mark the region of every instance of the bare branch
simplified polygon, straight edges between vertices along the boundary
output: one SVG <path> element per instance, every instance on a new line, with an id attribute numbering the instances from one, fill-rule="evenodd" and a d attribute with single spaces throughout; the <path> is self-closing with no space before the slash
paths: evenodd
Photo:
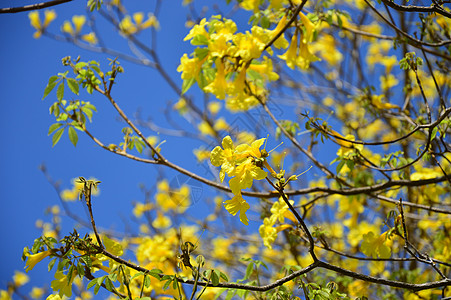
<path id="1" fill-rule="evenodd" d="M 55 0 L 51 1 L 45 2 L 19 7 L 2 8 L 0 9 L 0 13 L 15 13 L 33 10 L 36 10 L 45 8 L 62 4 L 64 3 L 74 1 L 72 0 Z"/>

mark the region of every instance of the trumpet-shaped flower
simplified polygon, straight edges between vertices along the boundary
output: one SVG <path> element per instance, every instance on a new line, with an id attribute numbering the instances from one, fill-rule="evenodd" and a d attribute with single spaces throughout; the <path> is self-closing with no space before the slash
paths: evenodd
<path id="1" fill-rule="evenodd" d="M 262 62 L 258 64 L 256 63 L 252 63 L 249 67 L 249 69 L 255 71 L 264 76 L 270 81 L 274 81 L 279 79 L 279 75 L 275 72 L 273 70 L 273 64 L 272 60 L 265 56 L 264 56 Z"/>
<path id="2" fill-rule="evenodd" d="M 242 189 L 244 189 L 252 187 L 253 181 L 254 179 L 259 180 L 266 178 L 267 172 L 263 170 L 254 163 L 252 157 L 248 157 L 244 162 L 237 166 L 234 171 L 229 175 L 236 176 L 230 179 L 229 184 L 231 189 L 234 194 L 238 193 Z"/>
<path id="3" fill-rule="evenodd" d="M 61 297 L 64 295 L 68 297 L 71 297 L 72 293 L 72 284 L 74 279 L 77 275 L 77 271 L 75 268 L 71 275 L 71 278 L 68 278 L 63 272 L 59 271 L 58 270 L 55 274 L 55 278 L 56 279 L 51 282 L 51 288 L 55 291 L 59 291 L 59 296 Z"/>
<path id="4" fill-rule="evenodd" d="M 302 41 L 304 44 L 310 43 L 313 41 L 316 28 L 315 24 L 312 23 L 310 19 L 301 12 L 300 11 L 299 15 L 304 26 L 304 32 L 303 36 Z"/>
<path id="5" fill-rule="evenodd" d="M 228 86 L 227 81 L 225 75 L 226 75 L 224 63 L 222 62 L 221 58 L 217 58 L 215 62 L 217 69 L 216 75 L 214 80 L 208 85 L 204 88 L 204 91 L 207 92 L 214 94 L 218 99 L 225 99 L 226 91 Z"/>
<path id="6" fill-rule="evenodd" d="M 205 28 L 205 26 L 209 24 L 206 20 L 205 18 L 201 20 L 199 24 L 194 25 L 193 27 L 188 34 L 184 39 L 184 41 L 186 41 L 194 38 L 195 36 L 200 35 L 201 35 L 209 39 L 210 37 L 208 33 Z"/>
<path id="7" fill-rule="evenodd" d="M 35 265 L 41 261 L 45 258 L 51 255 L 51 251 L 49 250 L 41 252 L 35 254 L 27 255 L 27 261 L 25 267 L 27 272 L 31 270 L 35 267 Z"/>
<path id="8" fill-rule="evenodd" d="M 259 232 L 261 237 L 262 237 L 264 245 L 270 249 L 272 249 L 272 245 L 277 238 L 277 230 L 274 226 L 276 218 L 266 218 L 263 220 L 263 224 L 259 227 Z"/>
<path id="9" fill-rule="evenodd" d="M 222 145 L 223 149 L 219 146 L 217 146 L 211 151 L 210 160 L 213 166 L 217 167 L 221 166 L 220 176 L 221 182 L 223 181 L 226 173 L 230 175 L 234 168 L 236 163 L 235 148 L 232 140 L 230 136 L 226 136 L 222 141 Z"/>
<path id="10" fill-rule="evenodd" d="M 248 225 L 248 219 L 245 213 L 250 207 L 250 206 L 242 197 L 241 193 L 239 192 L 235 194 L 233 198 L 224 202 L 224 206 L 228 212 L 234 216 L 239 212 L 241 212 L 239 214 L 240 220 L 243 224 Z"/>
<path id="11" fill-rule="evenodd" d="M 197 57 L 191 58 L 189 58 L 187 54 L 185 54 L 181 57 L 180 62 L 180 64 L 177 69 L 178 72 L 182 72 L 181 78 L 184 80 L 188 80 L 192 78 L 198 80 L 202 65 L 203 62 L 198 59 Z"/>
<path id="12" fill-rule="evenodd" d="M 42 23 L 40 19 L 39 12 L 37 11 L 33 11 L 28 14 L 30 21 L 31 26 L 36 29 L 36 31 L 33 36 L 35 38 L 39 38 L 42 34 L 42 33 L 57 16 L 54 10 L 47 10 L 43 13 L 45 17 L 43 22 Z"/>
<path id="13" fill-rule="evenodd" d="M 285 14 L 281 19 L 277 25 L 273 30 L 269 32 L 271 39 L 272 39 L 278 35 L 282 30 L 286 24 L 287 23 L 287 19 Z M 275 48 L 279 49 L 283 48 L 283 49 L 287 48 L 289 44 L 287 40 L 285 39 L 284 34 L 285 33 L 282 33 L 273 44 Z"/>
<path id="14" fill-rule="evenodd" d="M 286 61 L 287 66 L 292 69 L 294 69 L 296 64 L 297 57 L 298 41 L 298 35 L 299 34 L 295 33 L 292 38 L 288 49 L 283 55 L 279 55 L 279 58 Z"/>
<path id="15" fill-rule="evenodd" d="M 248 32 L 244 33 L 239 33 L 233 36 L 233 42 L 236 46 L 236 50 L 234 54 L 235 57 L 239 57 L 245 61 L 251 60 L 252 59 L 256 59 L 260 57 L 265 45 L 262 41 L 255 37 L 255 35 Z M 256 26 L 251 29 L 255 31 Z"/>
<path id="16" fill-rule="evenodd" d="M 29 277 L 25 273 L 17 271 L 15 271 L 15 273 L 13 276 L 13 281 L 15 286 L 18 287 L 22 286 L 29 282 Z"/>
<path id="17" fill-rule="evenodd" d="M 82 28 L 86 22 L 86 17 L 83 15 L 75 15 L 72 17 L 72 21 L 75 26 L 75 34 L 79 34 L 81 32 Z"/>
<path id="18" fill-rule="evenodd" d="M 142 30 L 146 29 L 150 27 L 159 28 L 159 24 L 157 19 L 153 14 L 149 14 L 147 20 L 143 22 L 144 18 L 144 14 L 142 12 L 138 12 L 133 15 L 133 21 L 131 16 L 127 15 L 121 21 L 119 25 L 121 32 L 125 35 L 130 35 L 135 34 Z"/>
<path id="19" fill-rule="evenodd" d="M 98 41 L 96 36 L 94 32 L 91 32 L 91 33 L 83 35 L 81 38 L 81 39 L 90 44 L 93 45 L 97 44 Z"/>
<path id="20" fill-rule="evenodd" d="M 307 44 L 302 41 L 301 41 L 299 49 L 299 54 L 296 63 L 297 66 L 302 69 L 308 69 L 310 65 L 311 62 L 317 61 L 320 59 L 311 53 L 309 49 Z"/>

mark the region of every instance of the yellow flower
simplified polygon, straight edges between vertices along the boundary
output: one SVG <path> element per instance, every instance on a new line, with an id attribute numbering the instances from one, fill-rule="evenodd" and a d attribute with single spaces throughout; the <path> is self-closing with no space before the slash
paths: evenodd
<path id="1" fill-rule="evenodd" d="M 283 55 L 279 55 L 279 58 L 286 61 L 287 66 L 292 69 L 294 69 L 296 64 L 297 57 L 298 39 L 298 35 L 296 32 L 292 37 L 290 45 L 288 49 Z"/>
<path id="2" fill-rule="evenodd" d="M 153 208 L 153 205 L 150 203 L 141 203 L 137 202 L 133 210 L 133 214 L 134 214 L 136 218 L 141 218 L 144 212 L 149 211 Z"/>
<path id="3" fill-rule="evenodd" d="M 184 39 L 184 41 L 190 40 L 191 39 L 198 35 L 202 35 L 209 39 L 209 35 L 207 31 L 206 32 L 205 27 L 208 23 L 205 18 L 201 20 L 199 24 L 194 25 L 192 29 L 191 29 L 189 33 Z"/>
<path id="4" fill-rule="evenodd" d="M 262 225 L 259 228 L 259 232 L 261 237 L 262 237 L 264 245 L 270 249 L 272 249 L 272 245 L 277 238 L 277 229 L 272 226 L 275 224 L 275 218 L 265 218 Z"/>
<path id="5" fill-rule="evenodd" d="M 343 56 L 341 52 L 337 48 L 335 39 L 332 35 L 326 34 L 322 34 L 315 43 L 311 43 L 311 48 L 314 53 L 319 53 L 322 59 L 323 59 L 331 66 L 337 66 L 343 60 Z"/>
<path id="6" fill-rule="evenodd" d="M 213 250 L 211 254 L 213 258 L 223 261 L 227 261 L 231 259 L 230 254 L 230 246 L 233 242 L 233 240 L 229 238 L 217 237 L 216 238 L 212 240 Z"/>
<path id="7" fill-rule="evenodd" d="M 180 61 L 180 65 L 177 68 L 177 72 L 182 72 L 181 78 L 184 80 L 188 80 L 192 78 L 196 79 L 196 81 L 198 81 L 199 75 L 202 67 L 203 61 L 200 61 L 197 57 L 189 58 L 187 54 L 185 54 L 181 57 Z M 186 105 L 186 101 L 182 98 L 179 102 L 183 100 Z"/>
<path id="8" fill-rule="evenodd" d="M 259 64 L 255 63 L 253 63 L 249 66 L 249 70 L 253 70 L 265 76 L 268 80 L 273 81 L 274 81 L 279 79 L 279 75 L 275 72 L 273 70 L 273 65 L 272 60 L 265 56 L 264 55 L 263 60 L 264 61 Z"/>
<path id="9" fill-rule="evenodd" d="M 35 267 L 35 265 L 41 261 L 45 258 L 51 255 L 51 251 L 49 250 L 41 252 L 34 254 L 28 254 L 27 256 L 27 260 L 25 268 L 26 268 L 26 272 L 30 271 L 31 270 Z"/>
<path id="10" fill-rule="evenodd" d="M 37 11 L 33 11 L 28 14 L 30 21 L 31 26 L 36 29 L 36 31 L 33 36 L 35 38 L 39 38 L 42 34 L 42 33 L 56 17 L 57 16 L 54 10 L 46 10 L 44 13 L 45 16 L 43 24 L 40 19 L 39 12 Z"/>
<path id="11" fill-rule="evenodd" d="M 236 57 L 239 57 L 245 61 L 248 61 L 252 59 L 256 59 L 260 57 L 263 50 L 266 44 L 256 37 L 259 35 L 254 33 L 259 27 L 254 26 L 252 29 L 252 34 L 248 32 L 244 33 L 239 33 L 233 36 L 232 40 L 236 46 L 236 49 L 233 55 Z"/>
<path id="12" fill-rule="evenodd" d="M 217 119 L 214 125 L 214 129 L 217 131 L 230 129 L 229 128 L 229 126 L 224 118 L 220 117 L 222 118 Z"/>
<path id="13" fill-rule="evenodd" d="M 217 135 L 216 134 L 215 130 L 205 121 L 202 121 L 198 126 L 198 130 L 203 134 L 201 135 L 213 136 Z"/>
<path id="14" fill-rule="evenodd" d="M 44 290 L 43 288 L 33 287 L 30 293 L 29 294 L 32 299 L 40 299 L 42 298 L 44 294 Z"/>
<path id="15" fill-rule="evenodd" d="M 130 35 L 133 34 L 137 32 L 137 27 L 133 23 L 130 16 L 128 15 L 121 20 L 119 27 L 122 33 L 126 35 Z"/>
<path id="16" fill-rule="evenodd" d="M 172 224 L 171 219 L 160 212 L 157 212 L 157 217 L 152 223 L 153 227 L 157 228 L 158 229 L 162 229 L 170 227 Z"/>
<path id="17" fill-rule="evenodd" d="M 4 290 L 0 290 L 0 300 L 12 300 L 12 298 L 10 294 L 9 295 L 8 291 Z"/>
<path id="18" fill-rule="evenodd" d="M 223 149 L 219 146 L 217 146 L 211 151 L 210 160 L 213 166 L 217 167 L 221 166 L 220 177 L 222 183 L 223 179 L 224 181 L 225 173 L 230 174 L 233 170 L 235 166 L 236 162 L 236 157 L 234 153 L 235 149 L 233 142 L 230 136 L 225 136 L 222 142 Z"/>
<path id="19" fill-rule="evenodd" d="M 59 294 L 51 294 L 53 295 L 49 295 L 46 299 L 47 300 L 62 300 L 62 299 Z"/>
<path id="20" fill-rule="evenodd" d="M 91 33 L 83 35 L 82 35 L 81 39 L 87 42 L 92 45 L 94 45 L 98 43 L 97 37 L 96 36 L 94 32 L 91 32 Z"/>
<path id="21" fill-rule="evenodd" d="M 43 28 L 49 27 L 48 26 L 57 16 L 54 10 L 46 10 L 44 13 L 45 17 L 43 25 Z"/>
<path id="22" fill-rule="evenodd" d="M 29 283 L 29 278 L 25 273 L 17 271 L 15 271 L 15 273 L 13 276 L 13 281 L 15 286 L 19 287 L 25 285 L 28 281 Z"/>
<path id="23" fill-rule="evenodd" d="M 72 21 L 75 26 L 75 35 L 77 35 L 81 32 L 82 28 L 84 25 L 86 21 L 86 17 L 83 15 L 75 15 L 72 17 Z"/>
<path id="24" fill-rule="evenodd" d="M 211 101 L 213 102 L 209 102 L 207 107 L 210 113 L 213 113 L 211 114 L 215 115 L 220 111 L 221 107 L 221 103 L 216 101 Z"/>
<path id="25" fill-rule="evenodd" d="M 239 216 L 240 220 L 243 224 L 248 225 L 248 219 L 245 213 L 250 207 L 248 203 L 243 199 L 241 193 L 237 193 L 233 198 L 224 202 L 224 206 L 228 212 L 234 216 L 239 212 L 240 212 Z"/>
<path id="26" fill-rule="evenodd" d="M 191 203 L 190 194 L 190 189 L 187 185 L 183 185 L 178 189 L 170 189 L 168 182 L 165 180 L 163 180 L 158 183 L 157 188 L 157 193 L 155 196 L 156 201 L 160 208 L 165 212 L 171 210 L 180 213 L 184 213 Z"/>
<path id="27" fill-rule="evenodd" d="M 309 67 L 311 62 L 314 62 L 319 60 L 320 59 L 313 54 L 312 54 L 309 49 L 307 43 L 304 43 L 304 41 L 301 41 L 299 49 L 299 54 L 296 61 L 296 64 L 299 68 L 304 69 L 308 69 Z"/>
<path id="28" fill-rule="evenodd" d="M 267 174 L 262 168 L 257 166 L 254 161 L 254 158 L 261 158 L 261 153 L 259 148 L 263 145 L 265 138 L 263 138 L 253 142 L 250 146 L 246 144 L 244 144 L 237 146 L 236 151 L 240 157 L 248 157 L 243 161 L 236 161 L 240 163 L 227 175 L 232 176 L 236 176 L 229 180 L 230 187 L 235 195 L 239 190 L 252 187 L 253 179 L 260 180 L 266 178 Z"/>
<path id="29" fill-rule="evenodd" d="M 240 4 L 241 7 L 246 10 L 251 10 L 255 12 L 258 12 L 259 10 L 259 6 L 261 2 L 260 0 L 243 0 Z"/>
<path id="30" fill-rule="evenodd" d="M 198 148 L 200 149 L 194 149 L 193 152 L 199 162 L 204 162 L 202 161 L 206 160 L 210 158 L 210 151 L 206 150 L 202 148 Z"/>
<path id="31" fill-rule="evenodd" d="M 312 42 L 314 37 L 314 33 L 316 29 L 316 26 L 310 20 L 310 19 L 301 12 L 300 11 L 299 15 L 304 26 L 305 30 L 303 36 L 302 42 L 305 44 Z"/>
<path id="32" fill-rule="evenodd" d="M 69 21 L 64 21 L 62 28 L 61 27 L 62 32 L 64 32 L 70 34 L 72 36 L 76 35 L 71 22 Z"/>
<path id="33" fill-rule="evenodd" d="M 30 20 L 30 23 L 32 27 L 39 31 L 41 30 L 41 23 L 39 13 L 38 11 L 33 11 L 29 13 L 28 16 Z"/>
<path id="34" fill-rule="evenodd" d="M 277 25 L 275 29 L 269 32 L 270 36 L 271 40 L 272 39 L 283 29 L 287 22 L 287 19 L 285 14 L 281 19 Z M 273 44 L 275 48 L 279 49 L 283 48 L 284 49 L 288 47 L 288 42 L 285 38 L 284 33 L 282 33 L 278 39 Z"/>
<path id="35" fill-rule="evenodd" d="M 217 70 L 216 75 L 214 80 L 204 88 L 204 91 L 207 92 L 214 94 L 218 99 L 225 99 L 225 98 L 227 87 L 226 75 L 224 63 L 222 62 L 221 58 L 217 58 L 215 62 Z"/>
<path id="36" fill-rule="evenodd" d="M 371 98 L 371 102 L 376 108 L 381 109 L 388 109 L 399 108 L 399 106 L 390 103 L 382 102 L 382 99 L 386 97 L 383 95 L 373 95 Z M 382 83 L 380 84 L 384 87 Z M 394 79 L 394 80 L 398 81 L 395 79 Z"/>
<path id="37" fill-rule="evenodd" d="M 71 278 L 67 278 L 67 274 L 66 276 L 62 271 L 57 271 L 55 274 L 55 278 L 56 279 L 51 282 L 51 287 L 55 292 L 58 291 L 58 295 L 61 297 L 64 295 L 68 297 L 71 297 L 72 293 L 72 283 L 74 279 L 77 275 L 77 271 L 75 268 L 72 274 L 71 273 Z"/>
<path id="38" fill-rule="evenodd" d="M 148 18 L 146 21 L 139 25 L 138 26 L 140 30 L 146 29 L 152 27 L 156 29 L 160 28 L 159 27 L 159 23 L 155 16 L 151 13 L 148 14 Z"/>
<path id="39" fill-rule="evenodd" d="M 285 223 L 285 217 L 287 217 L 292 220 L 295 220 L 288 206 L 282 198 L 279 198 L 279 201 L 274 203 L 270 211 L 275 220 L 277 220 L 281 223 Z M 291 205 L 295 204 L 293 200 L 289 200 Z"/>

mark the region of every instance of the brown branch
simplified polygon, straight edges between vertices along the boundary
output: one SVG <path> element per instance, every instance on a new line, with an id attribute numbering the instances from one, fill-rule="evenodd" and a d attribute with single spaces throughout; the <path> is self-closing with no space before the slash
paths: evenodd
<path id="1" fill-rule="evenodd" d="M 433 5 L 428 7 L 424 6 L 406 5 L 401 5 L 397 4 L 392 1 L 388 0 L 382 0 L 383 3 L 392 8 L 399 11 L 412 12 L 425 12 L 432 13 L 434 12 L 442 15 L 446 17 L 451 18 L 451 13 L 445 10 L 440 6 L 435 4 L 431 4 Z"/>
<path id="2" fill-rule="evenodd" d="M 64 3 L 74 1 L 72 0 L 55 0 L 51 1 L 45 2 L 35 4 L 18 7 L 2 8 L 0 10 L 0 14 L 3 13 L 15 13 L 33 10 L 41 9 L 53 6 L 59 5 Z"/>
<path id="3" fill-rule="evenodd" d="M 268 48 L 285 32 L 291 25 L 296 19 L 301 11 L 307 0 L 303 0 L 298 6 L 294 12 L 292 17 L 291 18 L 283 28 L 266 44 L 262 51 L 262 52 L 266 50 Z"/>
<path id="4" fill-rule="evenodd" d="M 439 281 L 416 284 L 404 282 L 385 279 L 353 272 L 343 268 L 318 260 L 304 268 L 273 282 L 273 283 L 262 286 L 254 286 L 245 284 L 231 283 L 220 283 L 213 287 L 238 289 L 242 290 L 257 291 L 263 292 L 270 290 L 282 285 L 285 283 L 311 271 L 317 268 L 322 268 L 330 270 L 345 276 L 377 284 L 418 291 L 449 286 L 451 285 L 451 280 L 447 278 Z M 99 252 L 119 263 L 138 271 L 145 273 L 150 272 L 145 268 L 141 267 L 112 254 L 106 250 L 95 245 L 93 245 Z M 198 286 L 204 286 L 209 285 L 213 286 L 211 282 L 199 281 L 197 283 Z M 194 280 L 187 280 L 181 283 L 193 285 L 195 282 Z M 159 274 L 161 279 L 165 274 Z"/>
<path id="5" fill-rule="evenodd" d="M 439 47 L 451 44 L 451 40 L 448 40 L 436 43 L 432 43 L 424 42 L 414 37 L 413 37 L 401 29 L 391 22 L 384 16 L 371 4 L 369 0 L 364 0 L 367 5 L 385 22 L 391 27 L 399 34 L 400 34 L 408 39 L 410 45 L 417 47 L 421 45 L 432 47 Z"/>

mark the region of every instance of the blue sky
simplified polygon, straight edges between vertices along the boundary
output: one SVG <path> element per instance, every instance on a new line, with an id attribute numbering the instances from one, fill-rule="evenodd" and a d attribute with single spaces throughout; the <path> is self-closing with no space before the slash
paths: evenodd
<path id="1" fill-rule="evenodd" d="M 39 169 L 40 164 L 45 164 L 50 175 L 56 180 L 60 180 L 63 188 L 70 188 L 71 179 L 80 176 L 89 177 L 93 176 L 101 180 L 101 195 L 95 201 L 94 208 L 98 225 L 121 231 L 130 220 L 132 201 L 144 201 L 138 185 L 142 182 L 149 187 L 154 183 L 158 167 L 137 163 L 108 153 L 93 144 L 87 137 L 80 135 L 78 144 L 75 149 L 65 134 L 59 144 L 52 148 L 51 137 L 47 137 L 47 130 L 54 120 L 47 109 L 55 99 L 54 92 L 42 102 L 43 92 L 49 77 L 65 70 L 60 59 L 69 55 L 75 57 L 81 55 L 82 60 L 98 60 L 104 68 L 108 62 L 105 57 L 79 49 L 69 44 L 54 41 L 45 37 L 36 40 L 32 37 L 34 30 L 29 24 L 28 13 L 0 15 L 1 70 L 0 75 L 0 99 L 1 103 L 0 122 L 2 145 L 0 152 L 0 178 L 3 187 L 0 191 L 2 207 L 0 211 L 0 235 L 3 242 L 0 252 L 2 263 L 0 278 L 0 289 L 4 289 L 15 270 L 23 270 L 24 264 L 20 259 L 23 247 L 30 245 L 41 232 L 34 227 L 37 219 L 49 221 L 49 217 L 44 214 L 46 208 L 60 203 L 57 194 Z M 122 61 L 125 71 L 114 90 L 115 98 L 128 115 L 133 116 L 137 108 L 142 108 L 141 112 L 144 117 L 151 114 L 154 121 L 165 126 L 165 121 L 161 110 L 165 102 L 178 100 L 176 96 L 154 71 Z M 186 11 L 163 4 L 160 22 L 165 34 L 158 37 L 158 48 L 162 54 L 162 63 L 173 79 L 180 83 L 176 67 L 183 52 L 192 51 L 189 44 L 182 41 L 188 30 L 184 26 Z M 117 121 L 113 110 L 105 100 L 95 94 L 87 99 L 96 105 L 99 112 L 94 115 L 93 132 L 103 138 L 106 143 L 120 143 L 120 131 L 125 125 Z M 193 144 L 189 140 L 182 143 L 176 138 L 166 143 L 166 149 L 179 149 L 167 153 L 168 159 L 174 159 L 186 168 L 196 167 L 191 153 Z M 49 31 L 57 33 L 61 24 L 75 14 L 84 14 L 86 1 L 75 1 L 54 8 L 59 16 L 50 26 Z M 112 30 L 99 27 L 104 37 L 121 50 L 126 50 L 127 46 Z M 45 263 L 29 273 L 35 284 L 43 283 L 47 277 Z M 81 203 L 70 203 L 73 211 L 86 219 L 86 215 Z M 61 232 L 67 233 L 72 229 L 73 223 L 66 218 Z M 17 1 L 4 1 L 1 6 L 18 5 Z M 130 12 L 143 11 L 131 3 Z M 165 168 L 168 179 L 176 175 Z M 181 1 L 175 1 L 177 8 L 181 7 Z M 143 41 L 148 41 L 148 36 L 142 35 Z"/>

